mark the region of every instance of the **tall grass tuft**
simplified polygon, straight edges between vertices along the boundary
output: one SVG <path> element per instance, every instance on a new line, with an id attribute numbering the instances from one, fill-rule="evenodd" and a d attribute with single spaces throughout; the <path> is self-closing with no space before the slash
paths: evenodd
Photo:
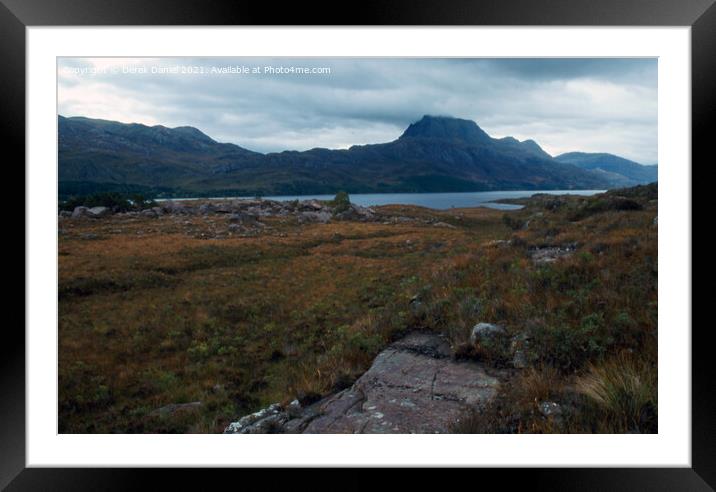
<path id="1" fill-rule="evenodd" d="M 631 356 L 623 354 L 600 365 L 590 365 L 586 374 L 576 380 L 576 390 L 590 400 L 602 411 L 606 426 L 616 432 L 657 432 L 657 368 L 645 361 L 639 361 Z"/>

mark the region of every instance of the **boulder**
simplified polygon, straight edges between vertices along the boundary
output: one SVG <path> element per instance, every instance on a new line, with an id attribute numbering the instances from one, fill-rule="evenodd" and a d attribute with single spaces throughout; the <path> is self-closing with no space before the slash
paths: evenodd
<path id="1" fill-rule="evenodd" d="M 257 225 L 258 219 L 256 215 L 245 212 L 237 212 L 229 215 L 229 222 L 233 224 L 252 225 Z"/>
<path id="2" fill-rule="evenodd" d="M 342 212 L 335 214 L 335 217 L 342 220 L 353 220 L 366 221 L 375 219 L 375 212 L 371 208 L 363 207 L 357 204 L 351 203 L 348 208 L 348 209 Z"/>
<path id="3" fill-rule="evenodd" d="M 203 204 L 198 207 L 198 213 L 201 215 L 208 215 L 214 213 L 215 209 L 214 205 L 210 203 L 205 203 L 207 204 Z"/>
<path id="4" fill-rule="evenodd" d="M 299 223 L 313 222 L 322 223 L 328 223 L 331 219 L 331 214 L 326 211 L 305 211 L 298 214 L 298 219 Z"/>
<path id="5" fill-rule="evenodd" d="M 475 325 L 472 329 L 469 340 L 472 345 L 486 339 L 493 339 L 506 333 L 505 328 L 499 325 L 481 322 Z"/>
<path id="6" fill-rule="evenodd" d="M 80 206 L 76 206 L 78 207 L 75 207 L 71 215 L 72 218 L 76 218 L 85 217 L 87 213 L 88 209 L 88 207 Z"/>
<path id="7" fill-rule="evenodd" d="M 267 217 L 275 215 L 280 209 L 278 208 L 274 208 L 271 204 L 267 203 L 263 203 L 259 206 L 255 206 L 247 208 L 246 212 L 249 214 L 254 215 L 258 217 Z"/>
<path id="8" fill-rule="evenodd" d="M 189 212 L 187 207 L 181 202 L 174 201 L 168 200 L 161 205 L 163 212 L 168 214 L 181 215 L 188 214 Z"/>
<path id="9" fill-rule="evenodd" d="M 142 217 L 152 218 L 156 218 L 158 217 L 158 213 L 153 209 L 146 209 L 139 212 Z"/>
<path id="10" fill-rule="evenodd" d="M 59 217 L 67 218 L 68 217 L 72 217 L 72 212 L 65 210 L 63 210 L 59 212 Z"/>
<path id="11" fill-rule="evenodd" d="M 86 211 L 86 215 L 91 218 L 100 218 L 105 217 L 111 214 L 111 210 L 107 207 L 101 206 L 97 206 L 99 207 L 94 207 L 90 208 Z"/>
<path id="12" fill-rule="evenodd" d="M 313 199 L 311 200 L 304 200 L 299 202 L 298 207 L 299 211 L 319 211 L 324 209 L 326 206 L 317 200 Z"/>

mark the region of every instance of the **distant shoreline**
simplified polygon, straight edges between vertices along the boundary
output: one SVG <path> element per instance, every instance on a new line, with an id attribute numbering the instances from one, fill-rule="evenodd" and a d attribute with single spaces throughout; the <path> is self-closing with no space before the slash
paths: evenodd
<path id="1" fill-rule="evenodd" d="M 528 193 L 537 194 L 543 193 L 550 194 L 568 194 L 581 195 L 581 192 L 588 192 L 588 194 L 602 193 L 609 190 L 579 189 L 549 190 L 513 190 L 468 191 L 454 192 L 449 191 L 443 192 L 386 192 L 364 193 L 349 193 L 350 196 L 379 195 L 429 195 L 458 194 L 465 195 L 479 193 Z M 289 198 L 310 199 L 320 196 L 332 198 L 335 194 L 321 193 L 323 194 L 287 195 L 238 195 L 216 196 L 206 196 L 166 198 L 157 198 L 156 201 L 173 201 L 196 200 L 218 200 L 241 199 L 257 199 L 255 198 L 268 199 Z"/>
<path id="2" fill-rule="evenodd" d="M 415 205 L 440 210 L 456 208 L 484 206 L 490 208 L 505 210 L 517 210 L 523 206 L 507 201 L 522 198 L 526 198 L 535 194 L 570 195 L 577 195 L 588 196 L 604 192 L 607 190 L 506 190 L 504 191 L 447 192 L 413 193 L 362 193 L 350 194 L 352 202 L 362 206 L 403 205 Z M 335 195 L 325 194 L 314 194 L 312 195 L 278 195 L 254 197 L 248 196 L 166 198 L 156 199 L 157 202 L 178 201 L 223 200 L 235 200 L 260 198 L 266 200 L 282 201 L 303 200 L 332 200 Z"/>

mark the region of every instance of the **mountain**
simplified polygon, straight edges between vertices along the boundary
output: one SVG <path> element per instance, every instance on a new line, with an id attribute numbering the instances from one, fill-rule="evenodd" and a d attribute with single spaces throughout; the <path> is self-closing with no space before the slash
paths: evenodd
<path id="1" fill-rule="evenodd" d="M 262 155 L 231 144 L 218 143 L 194 127 L 167 128 L 163 126 L 150 127 L 139 124 L 126 124 L 110 121 L 80 117 L 66 118 L 59 116 L 58 121 L 58 143 L 60 192 L 70 184 L 70 188 L 112 189 L 135 185 L 141 188 L 153 187 L 171 189 L 205 176 L 208 170 L 216 168 L 216 163 L 226 159 L 236 161 Z"/>
<path id="2" fill-rule="evenodd" d="M 58 117 L 59 177 L 60 194 L 64 196 L 96 191 L 149 191 L 169 196 L 191 196 L 301 194 L 334 193 L 339 190 L 351 192 L 439 192 L 526 189 L 605 189 L 611 180 L 601 173 L 554 159 L 531 140 L 521 142 L 511 137 L 493 139 L 473 121 L 443 116 L 426 116 L 409 126 L 398 139 L 387 143 L 362 145 L 340 150 L 316 149 L 262 154 L 231 144 L 217 142 L 193 127 L 173 128 L 122 123 L 78 117 Z"/>
<path id="3" fill-rule="evenodd" d="M 658 165 L 643 165 L 615 155 L 606 153 L 593 153 L 571 152 L 554 157 L 557 161 L 574 165 L 601 175 L 610 182 L 610 187 L 629 187 L 658 181 Z"/>

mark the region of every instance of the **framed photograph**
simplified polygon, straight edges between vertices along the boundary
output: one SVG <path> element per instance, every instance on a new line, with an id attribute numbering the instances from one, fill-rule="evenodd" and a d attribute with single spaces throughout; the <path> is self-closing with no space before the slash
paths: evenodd
<path id="1" fill-rule="evenodd" d="M 127 487 L 133 473 L 95 468 L 198 467 L 432 467 L 530 468 L 508 478 L 557 489 L 710 490 L 716 480 L 713 393 L 706 335 L 692 328 L 692 161 L 704 158 L 709 124 L 714 118 L 716 11 L 712 1 L 503 2 L 499 8 L 480 2 L 366 4 L 349 24 L 313 6 L 276 11 L 253 4 L 170 2 L 134 3 L 2 0 L 3 123 L 8 146 L 25 165 L 25 327 L 3 346 L 1 484 L 10 490 Z"/>

